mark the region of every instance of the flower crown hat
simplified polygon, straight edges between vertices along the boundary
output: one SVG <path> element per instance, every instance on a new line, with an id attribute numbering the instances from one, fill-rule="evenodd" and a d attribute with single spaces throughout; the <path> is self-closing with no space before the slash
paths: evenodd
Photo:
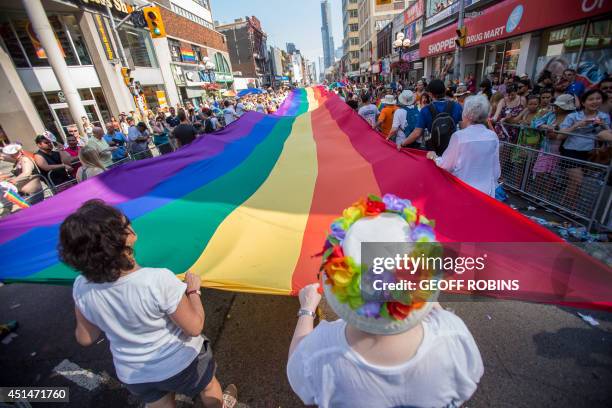
<path id="1" fill-rule="evenodd" d="M 429 312 L 438 295 L 438 291 L 427 291 L 419 290 L 408 292 L 404 291 L 391 293 L 389 298 L 373 301 L 364 299 L 362 288 L 363 274 L 367 274 L 365 281 L 371 272 L 361 265 L 361 243 L 368 242 L 404 243 L 410 256 L 428 255 L 437 249 L 433 221 L 427 219 L 409 200 L 401 199 L 391 194 L 387 194 L 380 198 L 372 195 L 365 199 L 360 200 L 344 210 L 342 216 L 333 222 L 325 243 L 321 268 L 324 292 L 327 302 L 337 315 L 351 325 L 365 332 L 374 334 L 389 335 L 404 332 L 416 326 Z M 437 271 L 420 268 L 417 272 L 419 279 L 433 279 Z M 379 276 L 384 279 L 384 274 Z"/>

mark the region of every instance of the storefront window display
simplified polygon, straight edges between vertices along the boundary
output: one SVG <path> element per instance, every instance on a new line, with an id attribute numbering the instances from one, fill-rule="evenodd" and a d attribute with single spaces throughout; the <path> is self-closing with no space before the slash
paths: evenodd
<path id="1" fill-rule="evenodd" d="M 156 68 L 158 67 L 149 33 L 145 30 L 133 28 L 122 27 L 119 31 L 119 35 L 125 51 L 126 56 L 131 63 L 130 65 L 137 67 L 149 67 Z"/>
<path id="2" fill-rule="evenodd" d="M 0 31 L 8 52 L 18 68 L 36 67 L 47 67 L 49 64 L 46 53 L 33 29 L 31 24 L 25 15 L 9 15 L 0 17 Z M 56 39 L 67 65 L 71 66 L 86 65 L 91 65 L 92 62 L 84 42 L 80 29 L 74 16 L 50 15 L 48 19 L 55 33 Z"/>
<path id="3" fill-rule="evenodd" d="M 144 94 L 145 101 L 148 109 L 154 111 L 160 106 L 159 101 L 157 95 L 157 91 L 165 91 L 164 85 L 150 85 L 148 86 L 143 86 L 141 87 Z"/>
<path id="4" fill-rule="evenodd" d="M 611 48 L 612 20 L 591 21 L 567 27 L 548 30 L 544 32 L 542 44 L 536 66 L 537 77 L 544 70 L 550 71 L 555 82 L 562 74 L 564 69 L 569 67 L 577 70 L 579 80 L 583 82 L 587 88 L 595 86 L 607 75 L 612 75 L 612 52 Z"/>

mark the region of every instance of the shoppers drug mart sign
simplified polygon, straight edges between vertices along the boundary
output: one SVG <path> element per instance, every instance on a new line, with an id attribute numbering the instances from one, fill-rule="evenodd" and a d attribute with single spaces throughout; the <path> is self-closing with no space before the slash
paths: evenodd
<path id="1" fill-rule="evenodd" d="M 522 0 L 506 0 L 484 10 L 480 15 L 464 20 L 467 31 L 466 47 L 487 43 L 512 36 L 513 36 L 559 25 L 598 15 L 612 13 L 612 1 L 608 0 L 540 0 L 536 1 Z M 419 45 L 420 54 L 422 58 L 455 50 L 456 24 L 452 24 L 431 34 L 423 36 Z"/>

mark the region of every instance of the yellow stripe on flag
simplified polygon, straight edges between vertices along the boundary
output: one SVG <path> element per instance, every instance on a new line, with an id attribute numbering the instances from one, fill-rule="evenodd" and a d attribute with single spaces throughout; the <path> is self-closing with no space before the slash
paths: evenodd
<path id="1" fill-rule="evenodd" d="M 242 292 L 289 295 L 291 291 L 292 275 L 300 254 L 304 232 L 309 215 L 317 174 L 317 163 L 316 146 L 313 138 L 310 113 L 304 113 L 297 118 L 277 162 L 266 180 L 250 198 L 232 212 L 220 225 L 200 257 L 188 270 L 202 276 L 202 286 Z"/>

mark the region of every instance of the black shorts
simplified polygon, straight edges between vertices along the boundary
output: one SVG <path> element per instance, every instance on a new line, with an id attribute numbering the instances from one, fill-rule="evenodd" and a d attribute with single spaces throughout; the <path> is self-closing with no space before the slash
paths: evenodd
<path id="1" fill-rule="evenodd" d="M 204 341 L 201 351 L 192 362 L 189 366 L 177 374 L 167 379 L 157 382 L 133 384 L 126 384 L 126 388 L 134 395 L 145 403 L 152 403 L 159 400 L 169 393 L 178 393 L 193 398 L 197 396 L 211 381 L 215 375 L 216 367 L 213 357 L 209 339 L 204 336 Z"/>
<path id="2" fill-rule="evenodd" d="M 576 159 L 585 161 L 589 161 L 591 151 L 584 151 L 576 150 L 561 148 L 560 151 L 562 155 L 562 156 Z"/>

